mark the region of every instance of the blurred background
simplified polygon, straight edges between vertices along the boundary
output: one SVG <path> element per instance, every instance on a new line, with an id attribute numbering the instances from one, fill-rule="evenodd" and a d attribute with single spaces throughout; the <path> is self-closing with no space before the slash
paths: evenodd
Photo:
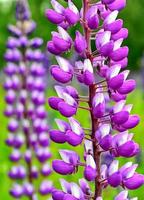
<path id="1" fill-rule="evenodd" d="M 129 30 L 129 37 L 124 43 L 129 46 L 130 51 L 129 56 L 129 62 L 128 67 L 131 71 L 131 77 L 137 80 L 137 87 L 136 91 L 131 94 L 128 98 L 127 103 L 134 104 L 133 113 L 138 113 L 141 117 L 141 123 L 132 131 L 135 135 L 135 139 L 141 146 L 142 150 L 140 154 L 135 158 L 127 160 L 127 161 L 131 160 L 139 163 L 139 172 L 144 173 L 144 155 L 143 151 L 144 147 L 144 85 L 144 14 L 143 10 L 144 6 L 144 0 L 127 0 L 128 4 L 125 10 L 121 12 L 120 17 L 124 19 L 124 24 Z M 3 116 L 3 111 L 5 107 L 4 98 L 4 91 L 2 87 L 4 79 L 3 78 L 3 69 L 6 63 L 3 58 L 4 53 L 6 49 L 5 45 L 9 34 L 7 30 L 7 24 L 15 24 L 15 0 L 0 0 L 0 82 L 0 121 L 0 200 L 13 200 L 9 195 L 8 190 L 12 182 L 11 182 L 7 176 L 8 169 L 10 168 L 11 164 L 8 158 L 10 150 L 5 144 L 5 140 L 7 135 L 6 124 L 7 126 L 7 119 Z M 29 2 L 33 20 L 36 21 L 37 25 L 36 31 L 34 32 L 34 36 L 42 37 L 44 40 L 43 51 L 45 51 L 46 43 L 51 37 L 51 31 L 57 28 L 48 22 L 44 15 L 45 9 L 50 7 L 50 0 L 29 0 Z M 112 200 L 114 196 L 118 193 L 118 191 L 110 188 L 108 188 L 104 193 L 106 200 Z M 131 197 L 138 196 L 140 200 L 144 200 L 144 187 L 136 191 L 130 191 Z M 65 148 L 69 148 L 68 146 L 60 145 L 56 145 L 52 144 L 51 147 L 53 152 L 54 158 L 58 158 L 58 149 Z M 89 121 L 89 119 L 86 114 L 81 111 L 79 114 L 79 118 L 82 123 L 86 128 Z M 53 119 L 60 116 L 55 112 L 54 112 L 47 107 L 49 115 L 49 124 L 53 125 Z M 47 76 L 48 84 L 47 96 L 50 96 L 54 94 L 53 89 L 50 89 L 53 84 L 52 80 Z M 74 175 L 66 177 L 68 181 L 74 181 L 83 176 L 80 170 L 79 175 Z M 60 177 L 53 173 L 52 179 L 57 187 L 59 187 L 58 178 Z M 70 30 L 70 34 L 74 35 L 75 29 L 79 27 L 75 27 Z M 80 8 L 81 4 L 81 1 L 73 0 Z M 77 149 L 82 155 L 83 150 L 81 146 Z M 121 164 L 125 163 L 126 159 L 121 159 Z M 48 55 L 48 59 L 51 59 L 50 55 Z M 40 200 L 47 198 L 39 198 Z M 46 66 L 48 69 L 49 65 Z M 63 2 L 62 0 L 58 2 Z"/>

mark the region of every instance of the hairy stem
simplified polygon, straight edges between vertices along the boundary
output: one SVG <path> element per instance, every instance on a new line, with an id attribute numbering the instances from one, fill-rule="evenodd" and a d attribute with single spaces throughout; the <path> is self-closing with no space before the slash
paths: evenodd
<path id="1" fill-rule="evenodd" d="M 91 138 L 93 142 L 93 146 L 94 158 L 97 168 L 97 176 L 95 180 L 95 184 L 94 199 L 102 195 L 102 186 L 100 182 L 101 178 L 100 167 L 101 169 L 101 159 L 100 148 L 95 139 L 95 133 L 97 129 L 99 124 L 98 119 L 95 118 L 92 111 L 92 101 L 95 94 L 96 89 L 95 84 L 94 84 L 89 87 L 89 105 L 91 116 L 92 127 L 92 131 Z M 93 60 L 92 56 L 91 45 L 91 30 L 86 26 L 84 26 L 84 31 L 87 44 L 87 50 L 86 54 L 87 58 L 88 58 L 92 61 Z M 86 14 L 90 6 L 90 0 L 83 0 L 83 21 L 86 22 Z"/>

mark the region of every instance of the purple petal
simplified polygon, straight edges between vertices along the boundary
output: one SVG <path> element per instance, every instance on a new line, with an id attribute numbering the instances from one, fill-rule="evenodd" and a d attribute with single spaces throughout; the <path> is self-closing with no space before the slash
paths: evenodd
<path id="1" fill-rule="evenodd" d="M 64 16 L 55 11 L 51 9 L 47 9 L 45 13 L 45 14 L 49 21 L 50 21 L 55 24 L 58 24 L 63 22 L 64 20 Z"/>
<path id="2" fill-rule="evenodd" d="M 66 19 L 70 25 L 72 25 L 76 24 L 79 20 L 79 18 L 80 18 L 78 13 L 74 13 L 71 9 L 67 8 L 66 7 L 64 14 Z"/>
<path id="3" fill-rule="evenodd" d="M 88 11 L 86 17 L 88 25 L 90 29 L 97 29 L 99 25 L 99 17 L 97 11 L 97 6 L 92 6 Z"/>
<path id="4" fill-rule="evenodd" d="M 124 144 L 118 147 L 118 154 L 119 152 L 120 156 L 127 157 L 132 157 L 138 153 L 139 152 L 137 146 L 137 144 L 136 143 L 132 141 L 129 141 Z"/>
<path id="5" fill-rule="evenodd" d="M 84 83 L 87 85 L 92 85 L 94 82 L 95 81 L 94 74 L 87 70 L 86 70 L 83 75 Z"/>
<path id="6" fill-rule="evenodd" d="M 112 144 L 112 136 L 111 135 L 107 135 L 101 139 L 99 143 L 102 148 L 106 151 L 108 151 L 110 148 Z"/>
<path id="7" fill-rule="evenodd" d="M 114 102 L 120 102 L 118 101 L 125 100 L 126 99 L 126 95 L 122 95 L 117 92 L 116 93 L 112 93 L 111 96 L 112 100 L 116 101 Z"/>
<path id="8" fill-rule="evenodd" d="M 121 174 L 118 172 L 117 172 L 113 174 L 109 177 L 108 178 L 108 183 L 113 187 L 117 187 L 121 184 L 122 178 Z"/>
<path id="9" fill-rule="evenodd" d="M 65 195 L 66 194 L 62 191 L 58 190 L 54 190 L 53 192 L 52 190 L 52 196 L 53 200 L 61 200 L 59 199 L 63 200 Z"/>
<path id="10" fill-rule="evenodd" d="M 101 1 L 105 4 L 109 4 L 114 2 L 116 0 L 103 0 Z"/>
<path id="11" fill-rule="evenodd" d="M 64 100 L 58 97 L 50 97 L 48 100 L 48 102 L 51 108 L 56 109 L 54 110 L 58 110 L 58 104 Z"/>
<path id="12" fill-rule="evenodd" d="M 111 41 L 101 47 L 100 50 L 100 54 L 101 52 L 102 56 L 105 56 L 106 57 L 110 55 L 113 49 L 114 45 L 113 41 Z"/>
<path id="13" fill-rule="evenodd" d="M 115 41 L 120 39 L 121 38 L 126 39 L 128 36 L 128 29 L 126 28 L 121 28 L 117 33 L 113 34 L 112 34 L 111 38 Z"/>
<path id="14" fill-rule="evenodd" d="M 121 87 L 124 81 L 124 75 L 122 74 L 120 74 L 110 79 L 108 82 L 109 87 L 113 89 L 114 90 L 116 90 Z"/>
<path id="15" fill-rule="evenodd" d="M 73 106 L 69 105 L 68 104 L 64 102 L 60 102 L 58 105 L 58 109 L 63 116 L 67 117 L 71 117 L 76 114 L 77 110 L 77 108 Z"/>
<path id="16" fill-rule="evenodd" d="M 126 180 L 124 180 L 124 183 L 125 187 L 129 189 L 129 190 L 133 190 L 137 189 L 143 185 L 144 183 L 144 176 L 140 174 L 135 173 L 134 176 Z"/>
<path id="17" fill-rule="evenodd" d="M 49 132 L 51 140 L 57 143 L 61 143 L 61 144 L 65 143 L 67 138 L 65 132 L 64 132 L 57 130 L 50 130 Z"/>
<path id="18" fill-rule="evenodd" d="M 123 59 L 128 56 L 128 54 L 129 50 L 127 46 L 123 47 L 121 47 L 118 49 L 114 51 L 110 54 L 110 58 L 115 61 L 119 61 Z"/>
<path id="19" fill-rule="evenodd" d="M 138 125 L 140 121 L 140 119 L 138 115 L 130 115 L 128 121 L 127 119 L 126 123 L 122 124 L 123 127 L 127 129 L 131 129 Z"/>
<path id="20" fill-rule="evenodd" d="M 119 19 L 109 24 L 105 24 L 104 27 L 105 30 L 111 31 L 112 34 L 114 34 L 118 32 L 119 32 L 123 25 L 123 20 Z"/>
<path id="21" fill-rule="evenodd" d="M 115 0 L 113 3 L 109 4 L 108 3 L 108 8 L 113 11 L 114 10 L 118 10 L 119 11 L 125 8 L 126 4 L 126 0 Z"/>
<path id="22" fill-rule="evenodd" d="M 74 46 L 76 51 L 81 54 L 82 53 L 86 50 L 87 44 L 85 39 L 83 35 L 78 31 L 76 31 L 76 37 L 74 42 Z"/>
<path id="23" fill-rule="evenodd" d="M 54 170 L 58 173 L 62 175 L 66 175 L 71 174 L 73 173 L 75 169 L 73 165 L 65 162 L 61 160 L 55 160 L 52 162 L 52 166 Z"/>
<path id="24" fill-rule="evenodd" d="M 54 46 L 53 41 L 49 41 L 47 44 L 47 50 L 51 53 L 55 55 L 58 55 L 62 53 L 62 51 L 61 51 Z"/>
<path id="25" fill-rule="evenodd" d="M 86 166 L 84 172 L 84 176 L 86 180 L 90 181 L 94 181 L 96 177 L 96 169 L 94 169 L 90 166 Z"/>
<path id="26" fill-rule="evenodd" d="M 67 83 L 72 80 L 73 75 L 71 73 L 67 72 L 66 72 L 58 67 L 57 66 L 53 66 L 51 69 L 51 73 L 55 80 L 56 80 L 62 83 Z"/>
<path id="27" fill-rule="evenodd" d="M 77 135 L 77 134 L 70 130 L 69 129 L 66 133 L 67 138 L 67 142 L 73 146 L 77 146 L 81 144 L 83 140 L 84 136 L 85 135 Z"/>
<path id="28" fill-rule="evenodd" d="M 115 113 L 112 117 L 112 121 L 115 123 L 119 125 L 123 124 L 128 120 L 129 116 L 129 112 L 125 111 L 121 111 L 117 113 Z"/>
<path id="29" fill-rule="evenodd" d="M 115 65 L 120 64 L 122 69 L 126 67 L 127 67 L 128 63 L 128 58 L 127 57 L 119 61 L 114 61 L 112 60 L 110 61 L 111 65 Z"/>
<path id="30" fill-rule="evenodd" d="M 55 47 L 57 49 L 62 52 L 63 51 L 68 51 L 71 47 L 71 46 L 70 42 L 67 41 L 62 38 L 57 36 L 53 36 L 52 40 Z"/>
<path id="31" fill-rule="evenodd" d="M 93 113 L 95 117 L 95 118 L 99 118 L 103 117 L 103 116 L 105 112 L 105 104 L 103 103 L 99 103 L 98 105 L 93 108 Z"/>
<path id="32" fill-rule="evenodd" d="M 131 92 L 136 88 L 136 84 L 135 80 L 131 79 L 130 80 L 126 80 L 123 84 L 118 90 L 119 93 L 122 94 L 127 94 Z"/>

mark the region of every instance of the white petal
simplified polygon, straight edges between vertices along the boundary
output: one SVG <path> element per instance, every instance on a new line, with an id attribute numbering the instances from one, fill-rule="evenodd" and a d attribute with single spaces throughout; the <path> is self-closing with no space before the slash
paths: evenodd
<path id="1" fill-rule="evenodd" d="M 70 160 L 68 154 L 71 152 L 67 150 L 59 150 L 60 155 L 63 161 L 67 163 L 70 163 Z"/>
<path id="2" fill-rule="evenodd" d="M 63 122 L 65 121 L 59 119 L 55 119 L 55 121 L 60 131 L 64 132 L 65 130 L 65 126 Z"/>
<path id="3" fill-rule="evenodd" d="M 106 17 L 106 20 L 105 18 L 104 23 L 109 24 L 115 21 L 117 17 L 119 12 L 116 10 L 112 12 Z"/>
<path id="4" fill-rule="evenodd" d="M 118 65 L 114 65 L 110 67 L 107 73 L 108 78 L 112 78 L 118 75 L 121 69 L 121 65 L 117 64 Z"/>
<path id="5" fill-rule="evenodd" d="M 71 183 L 71 187 L 72 195 L 77 198 L 80 199 L 82 192 L 79 186 L 75 183 Z"/>
<path id="6" fill-rule="evenodd" d="M 131 178 L 134 174 L 138 166 L 138 164 L 134 164 L 131 168 L 130 170 L 129 168 L 128 174 L 127 172 L 126 178 Z"/>
<path id="7" fill-rule="evenodd" d="M 124 76 L 124 80 L 126 80 L 130 72 L 130 70 L 126 70 L 122 72 L 121 72 Z"/>
<path id="8" fill-rule="evenodd" d="M 64 9 L 64 7 L 60 4 L 56 1 L 58 0 L 51 0 L 51 3 L 55 11 L 61 14 L 63 13 Z"/>
<path id="9" fill-rule="evenodd" d="M 124 110 L 129 112 L 130 113 L 133 107 L 133 104 L 128 104 L 130 105 L 125 105 L 124 108 Z"/>
<path id="10" fill-rule="evenodd" d="M 97 93 L 93 99 L 93 106 L 97 106 L 99 103 L 103 103 L 105 101 L 104 96 L 104 94 L 102 93 Z"/>
<path id="11" fill-rule="evenodd" d="M 84 71 L 88 70 L 89 72 L 93 73 L 93 67 L 91 61 L 89 59 L 85 59 L 84 64 Z"/>
<path id="12" fill-rule="evenodd" d="M 88 153 L 90 151 L 94 152 L 93 151 L 93 145 L 91 141 L 89 140 L 85 140 L 85 142 L 84 143 L 86 144 L 84 144 L 86 153 Z"/>
<path id="13" fill-rule="evenodd" d="M 63 27 L 58 26 L 58 30 L 61 36 L 64 40 L 69 41 L 71 40 L 71 38 L 67 31 L 62 28 Z"/>
<path id="14" fill-rule="evenodd" d="M 132 166 L 133 163 L 132 162 L 128 162 L 120 168 L 121 173 L 122 172 L 126 169 Z"/>
<path id="15" fill-rule="evenodd" d="M 53 87 L 55 88 L 55 89 L 58 96 L 58 97 L 63 98 L 63 93 L 66 91 L 64 87 L 57 85 Z"/>
<path id="16" fill-rule="evenodd" d="M 64 179 L 60 179 L 61 186 L 63 191 L 66 193 L 68 192 L 68 189 L 70 189 L 70 183 L 68 182 Z M 67 188 L 68 186 L 69 184 L 69 188 Z"/>
<path id="17" fill-rule="evenodd" d="M 78 69 L 84 69 L 84 65 L 82 61 L 78 61 L 76 62 L 75 63 L 75 67 Z"/>
<path id="18" fill-rule="evenodd" d="M 68 94 L 64 92 L 63 94 L 63 98 L 66 103 L 72 106 L 76 105 L 77 104 L 74 98 L 72 97 Z"/>
<path id="19" fill-rule="evenodd" d="M 111 124 L 103 124 L 99 129 L 101 133 L 102 138 L 110 133 L 111 126 L 109 125 Z"/>
<path id="20" fill-rule="evenodd" d="M 128 141 L 131 141 L 133 139 L 134 135 L 133 133 L 129 134 L 128 135 Z"/>
<path id="21" fill-rule="evenodd" d="M 101 167 L 101 175 L 103 179 L 105 179 L 107 175 L 107 169 L 108 171 L 107 166 L 108 165 L 103 164 Z"/>
<path id="22" fill-rule="evenodd" d="M 69 121 L 72 131 L 78 135 L 81 135 L 83 131 L 83 130 L 80 125 L 75 119 L 71 117 L 70 119 L 69 117 Z"/>
<path id="23" fill-rule="evenodd" d="M 70 72 L 71 69 L 72 71 L 72 66 L 69 62 L 69 61 L 64 58 L 60 57 L 61 56 L 57 56 L 55 57 L 57 61 L 60 68 L 66 72 Z"/>
<path id="24" fill-rule="evenodd" d="M 123 200 L 121 199 L 126 200 L 127 200 L 128 195 L 128 191 L 126 190 L 119 193 L 119 195 L 114 199 L 117 200 L 121 200 L 119 199 Z"/>
<path id="25" fill-rule="evenodd" d="M 111 36 L 111 32 L 109 31 L 104 31 L 106 32 L 102 33 L 101 42 L 101 46 L 105 45 L 106 44 L 110 41 Z"/>
<path id="26" fill-rule="evenodd" d="M 126 102 L 126 100 L 122 100 L 120 101 L 114 105 L 113 110 L 114 113 L 116 113 L 120 112 L 123 108 Z"/>
<path id="27" fill-rule="evenodd" d="M 118 133 L 122 135 L 121 136 L 118 141 L 118 145 L 120 146 L 124 144 L 128 141 L 128 132 L 124 132 L 122 133 Z"/>
<path id="28" fill-rule="evenodd" d="M 70 0 L 68 0 L 68 5 L 70 9 L 71 10 L 75 13 L 78 14 L 79 12 L 79 11 L 72 1 Z"/>
<path id="29" fill-rule="evenodd" d="M 86 160 L 86 164 L 87 166 L 91 166 L 93 169 L 96 169 L 96 164 L 93 157 L 91 155 L 87 155 Z"/>
<path id="30" fill-rule="evenodd" d="M 114 51 L 120 48 L 121 44 L 122 46 L 123 39 L 120 39 L 116 41 L 115 40 L 114 47 L 113 51 Z"/>
<path id="31" fill-rule="evenodd" d="M 101 197 L 97 197 L 96 200 L 103 200 L 103 198 Z"/>
<path id="32" fill-rule="evenodd" d="M 118 171 L 119 163 L 119 161 L 118 160 L 114 160 L 111 164 L 108 170 L 108 172 L 109 176 Z"/>

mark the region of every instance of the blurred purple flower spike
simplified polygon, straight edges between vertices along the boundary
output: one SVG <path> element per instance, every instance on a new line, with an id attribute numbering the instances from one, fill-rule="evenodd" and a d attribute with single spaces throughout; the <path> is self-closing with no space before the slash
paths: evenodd
<path id="1" fill-rule="evenodd" d="M 10 32 L 12 33 L 12 37 L 9 38 L 7 44 L 7 50 L 4 56 L 7 63 L 7 65 L 4 70 L 6 77 L 4 85 L 6 92 L 5 100 L 7 105 L 4 114 L 9 118 L 9 122 L 7 128 L 9 132 L 6 142 L 7 145 L 13 148 L 9 158 L 13 165 L 7 175 L 15 182 L 10 190 L 10 194 L 16 199 L 26 196 L 28 199 L 33 200 L 37 199 L 37 192 L 38 190 L 42 196 L 51 193 L 52 183 L 45 180 L 39 186 L 34 184 L 34 179 L 38 179 L 40 174 L 42 174 L 44 180 L 46 178 L 53 172 L 48 165 L 48 160 L 50 159 L 51 155 L 49 148 L 49 137 L 47 121 L 46 122 L 47 114 L 44 106 L 45 102 L 45 92 L 46 86 L 44 80 L 46 71 L 43 65 L 44 54 L 39 49 L 43 43 L 42 38 L 37 38 L 29 39 L 29 34 L 32 33 L 35 27 L 35 23 L 30 19 L 30 11 L 26 0 L 18 0 L 16 4 L 16 16 L 17 22 L 15 26 L 11 25 L 9 27 Z M 41 163 L 40 169 L 33 165 L 37 159 Z M 23 163 L 23 159 L 26 163 L 24 166 L 20 164 Z M 19 184 L 16 183 L 18 180 Z"/>

